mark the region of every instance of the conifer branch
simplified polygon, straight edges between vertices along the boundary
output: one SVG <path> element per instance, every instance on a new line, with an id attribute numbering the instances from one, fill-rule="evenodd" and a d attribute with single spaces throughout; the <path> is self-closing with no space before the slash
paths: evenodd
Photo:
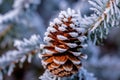
<path id="1" fill-rule="evenodd" d="M 106 7 L 103 12 L 98 18 L 96 22 L 89 28 L 89 31 L 94 31 L 97 27 L 101 27 L 99 26 L 104 19 L 105 21 L 105 19 L 107 16 L 115 0 L 110 0 L 106 3 Z"/>
<path id="2" fill-rule="evenodd" d="M 16 50 L 10 51 L 0 57 L 0 72 L 8 67 L 10 67 L 9 71 L 8 69 L 8 73 L 10 76 L 13 70 L 13 68 L 14 68 L 16 63 L 24 63 L 26 59 L 27 59 L 30 64 L 32 57 L 33 56 L 37 53 L 39 52 L 39 47 L 41 40 L 40 41 L 40 36 L 32 35 L 30 39 L 24 39 L 24 41 L 20 41 L 20 40 L 15 41 L 15 42 L 14 46 L 19 50 Z"/>

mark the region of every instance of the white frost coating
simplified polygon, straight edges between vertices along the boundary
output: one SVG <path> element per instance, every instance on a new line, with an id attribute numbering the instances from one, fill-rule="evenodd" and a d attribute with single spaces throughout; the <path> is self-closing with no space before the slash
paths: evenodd
<path id="1" fill-rule="evenodd" d="M 75 10 L 72 10 L 72 14 L 75 14 Z"/>
<path id="2" fill-rule="evenodd" d="M 52 74 L 47 70 L 46 69 L 43 75 L 38 78 L 41 80 L 56 80 L 54 75 Z"/>
<path id="3" fill-rule="evenodd" d="M 68 19 L 66 18 L 63 19 L 64 22 L 68 22 Z"/>
<path id="4" fill-rule="evenodd" d="M 118 5 L 119 4 L 119 0 L 116 0 L 116 4 Z"/>
<path id="5" fill-rule="evenodd" d="M 45 53 L 49 54 L 53 54 L 54 52 L 47 49 L 45 49 Z"/>
<path id="6" fill-rule="evenodd" d="M 64 24 L 62 24 L 61 27 L 63 27 L 67 28 L 68 27 Z"/>
<path id="7" fill-rule="evenodd" d="M 14 46 L 16 47 L 20 50 L 22 50 L 26 47 L 28 47 L 28 45 L 31 46 L 39 45 L 40 41 L 40 36 L 38 35 L 32 35 L 30 39 L 29 40 L 27 39 L 22 40 L 24 41 L 16 40 L 15 39 Z"/>
<path id="8" fill-rule="evenodd" d="M 48 37 L 44 37 L 44 41 L 47 42 L 52 41 L 50 40 L 54 40 L 52 38 Z"/>
<path id="9" fill-rule="evenodd" d="M 73 60 L 71 61 L 75 64 L 80 64 L 82 62 L 80 60 L 78 61 Z"/>
<path id="10" fill-rule="evenodd" d="M 62 22 L 57 18 L 55 18 L 54 21 L 54 23 L 58 24 L 62 24 Z"/>
<path id="11" fill-rule="evenodd" d="M 14 64 L 19 62 L 21 64 L 25 61 L 26 57 L 26 55 L 32 54 L 30 52 L 34 50 L 39 49 L 40 41 L 40 37 L 35 35 L 34 35 L 32 36 L 31 37 L 29 40 L 25 39 L 23 41 L 17 40 L 15 44 L 14 43 L 15 48 L 16 46 L 18 50 L 9 51 L 0 57 L 0 68 L 3 70 L 7 68 L 5 67 L 9 67 L 9 70 L 7 71 L 8 75 L 10 75 L 13 69 L 14 65 Z"/>
<path id="12" fill-rule="evenodd" d="M 76 19 L 74 18 L 71 19 L 72 22 L 76 22 Z"/>
<path id="13" fill-rule="evenodd" d="M 59 27 L 58 29 L 61 31 L 66 31 L 66 28 L 64 27 Z"/>
<path id="14" fill-rule="evenodd" d="M 84 78 L 86 80 L 98 80 L 95 76 L 94 78 L 94 74 L 90 73 L 85 69 L 82 67 L 81 68 L 79 71 L 79 75 L 78 73 L 79 80 L 82 80 Z"/>
<path id="15" fill-rule="evenodd" d="M 60 14 L 59 13 L 59 17 L 60 19 L 64 18 L 64 15 Z"/>
<path id="16" fill-rule="evenodd" d="M 50 30 L 50 32 L 56 32 L 57 30 L 55 28 L 51 27 Z"/>
<path id="17" fill-rule="evenodd" d="M 74 32 L 70 32 L 69 34 L 71 35 L 69 36 L 76 37 L 78 36 L 78 33 Z"/>
<path id="18" fill-rule="evenodd" d="M 66 67 L 63 66 L 63 67 L 66 71 L 70 71 L 74 68 L 70 67 L 72 68 Z"/>
<path id="19" fill-rule="evenodd" d="M 65 15 L 66 13 L 66 11 L 61 11 L 60 14 Z"/>
<path id="20" fill-rule="evenodd" d="M 76 28 L 77 32 L 81 33 L 85 33 L 86 29 L 85 31 L 85 28 Z"/>
<path id="21" fill-rule="evenodd" d="M 16 64 L 12 64 L 9 66 L 8 73 L 7 72 L 8 76 L 10 76 L 14 69 L 15 65 Z"/>
<path id="22" fill-rule="evenodd" d="M 76 25 L 79 25 L 80 23 L 81 22 L 77 21 L 73 23 Z"/>
<path id="23" fill-rule="evenodd" d="M 50 26 L 54 26 L 55 24 L 52 22 L 50 22 Z"/>
<path id="24" fill-rule="evenodd" d="M 50 33 L 49 32 L 45 32 L 45 36 L 48 36 Z"/>
<path id="25" fill-rule="evenodd" d="M 66 12 L 67 11 L 61 11 L 60 15 L 64 15 L 67 19 L 68 17 L 68 16 Z"/>
<path id="26" fill-rule="evenodd" d="M 85 55 L 80 57 L 84 58 L 82 59 L 87 59 L 88 57 L 89 56 Z"/>
<path id="27" fill-rule="evenodd" d="M 80 52 L 73 52 L 71 53 L 75 56 L 81 56 L 79 55 L 83 53 Z"/>
<path id="28" fill-rule="evenodd" d="M 81 36 L 79 38 L 78 36 L 78 40 L 81 42 L 84 42 L 87 37 L 85 36 Z"/>
<path id="29" fill-rule="evenodd" d="M 23 5 L 22 4 L 24 3 L 24 0 L 17 0 L 19 1 L 15 1 L 13 5 L 13 8 L 18 8 L 22 7 Z M 22 5 L 22 6 L 21 6 L 21 5 Z"/>
<path id="30" fill-rule="evenodd" d="M 19 40 L 15 40 L 14 45 L 15 46 L 21 46 L 21 45 L 23 42 Z"/>
<path id="31" fill-rule="evenodd" d="M 79 14 L 73 14 L 72 17 L 79 17 Z"/>
<path id="32" fill-rule="evenodd" d="M 21 10 L 17 9 L 18 10 L 14 9 L 16 10 L 12 10 L 7 13 L 3 15 L 0 15 L 0 23 L 3 23 L 5 21 L 16 19 L 18 15 L 19 15 Z"/>
<path id="33" fill-rule="evenodd" d="M 92 6 L 96 7 L 99 11 L 102 11 L 102 8 L 95 2 L 89 0 L 89 2 Z"/>
<path id="34" fill-rule="evenodd" d="M 87 46 L 89 45 L 85 44 L 81 46 L 84 48 L 89 47 Z"/>
<path id="35" fill-rule="evenodd" d="M 71 29 L 72 28 L 75 28 L 75 25 L 74 24 L 70 24 Z"/>
<path id="36" fill-rule="evenodd" d="M 102 17 L 103 18 L 96 22 L 96 23 L 92 29 L 90 30 L 93 31 L 99 26 L 99 25 L 104 18 Z"/>
<path id="37" fill-rule="evenodd" d="M 69 7 L 67 10 L 68 15 L 71 16 L 72 16 L 72 11 Z"/>
<path id="38" fill-rule="evenodd" d="M 50 26 L 47 28 L 47 32 L 55 32 L 58 31 L 54 28 Z"/>
<path id="39" fill-rule="evenodd" d="M 63 51 L 64 53 L 67 49 L 60 48 L 56 46 L 55 45 L 55 50 L 62 53 Z"/>
<path id="40" fill-rule="evenodd" d="M 31 63 L 32 59 L 32 54 L 29 54 L 28 57 L 28 63 Z"/>
<path id="41" fill-rule="evenodd" d="M 27 57 L 25 56 L 23 56 L 20 60 L 21 64 L 22 63 L 25 61 Z"/>
<path id="42" fill-rule="evenodd" d="M 110 8 L 111 10 L 111 14 L 114 15 L 114 13 L 113 4 L 111 0 L 110 2 L 110 6 L 111 4 Z"/>
<path id="43" fill-rule="evenodd" d="M 57 38 L 60 40 L 68 40 L 68 38 L 64 36 L 60 35 L 57 35 Z"/>
<path id="44" fill-rule="evenodd" d="M 66 17 L 67 18 L 71 16 L 73 17 L 78 16 L 80 15 L 76 14 L 75 15 L 75 11 L 69 8 L 68 7 L 67 12 L 65 11 L 61 11 L 59 15 L 59 18 L 65 18 Z"/>
<path id="45" fill-rule="evenodd" d="M 43 55 L 39 54 L 38 55 L 38 56 L 41 60 L 43 57 Z"/>
<path id="46" fill-rule="evenodd" d="M 40 49 L 42 49 L 46 46 L 44 44 L 40 44 Z"/>
<path id="47" fill-rule="evenodd" d="M 40 2 L 40 0 L 15 0 L 13 6 L 13 8 L 17 8 L 15 9 L 23 7 L 28 8 L 29 8 L 30 4 L 33 4 L 38 5 Z"/>
<path id="48" fill-rule="evenodd" d="M 47 62 L 46 62 L 43 60 L 41 61 L 42 65 L 47 65 L 49 63 Z"/>
<path id="49" fill-rule="evenodd" d="M 68 47 L 69 46 L 70 48 L 74 48 L 77 47 L 77 44 L 73 43 L 66 43 Z"/>
<path id="50" fill-rule="evenodd" d="M 65 64 L 66 61 L 65 61 L 61 62 L 63 61 L 58 61 L 55 59 L 52 60 L 57 64 Z"/>

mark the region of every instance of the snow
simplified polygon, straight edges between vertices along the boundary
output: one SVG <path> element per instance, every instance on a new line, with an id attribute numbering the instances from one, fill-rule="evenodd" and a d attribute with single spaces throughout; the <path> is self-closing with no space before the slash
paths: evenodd
<path id="1" fill-rule="evenodd" d="M 69 34 L 71 35 L 69 36 L 76 37 L 78 36 L 78 33 L 76 32 L 70 32 Z"/>
<path id="2" fill-rule="evenodd" d="M 70 60 L 74 63 L 72 64 L 78 64 L 78 65 L 82 62 L 80 60 L 74 61 L 76 60 Z"/>
<path id="3" fill-rule="evenodd" d="M 67 18 L 63 18 L 64 23 L 65 22 L 68 22 L 68 19 Z"/>
<path id="4" fill-rule="evenodd" d="M 45 53 L 49 54 L 53 54 L 54 52 L 50 50 L 46 49 L 45 50 L 44 49 Z"/>
<path id="5" fill-rule="evenodd" d="M 54 26 L 55 24 L 52 22 L 50 22 L 50 26 Z"/>
<path id="6" fill-rule="evenodd" d="M 74 24 L 70 24 L 71 29 L 72 28 L 75 28 L 75 25 Z"/>
<path id="7" fill-rule="evenodd" d="M 74 48 L 78 46 L 76 43 L 66 43 L 68 47 L 69 46 L 70 48 Z"/>
<path id="8" fill-rule="evenodd" d="M 84 28 L 83 28 L 79 27 L 81 28 L 76 28 L 77 32 L 81 33 L 85 33 L 86 29 Z"/>
<path id="9" fill-rule="evenodd" d="M 66 28 L 62 26 L 58 28 L 60 31 L 66 31 Z"/>
<path id="10" fill-rule="evenodd" d="M 68 38 L 64 36 L 60 35 L 57 35 L 57 38 L 60 40 L 67 40 Z"/>
<path id="11" fill-rule="evenodd" d="M 67 19 L 68 17 L 68 16 L 66 12 L 67 11 L 62 11 L 61 10 L 60 15 L 64 15 Z"/>
<path id="12" fill-rule="evenodd" d="M 8 73 L 7 73 L 9 77 L 12 73 L 14 69 L 15 65 L 16 64 L 12 64 L 9 66 Z"/>
<path id="13" fill-rule="evenodd" d="M 51 38 L 46 36 L 45 38 L 44 36 L 44 41 L 47 42 L 52 41 L 50 40 L 54 40 Z"/>
<path id="14" fill-rule="evenodd" d="M 63 61 L 58 61 L 55 59 L 52 60 L 57 64 L 65 64 L 66 61 L 65 61 L 61 62 Z"/>
<path id="15" fill-rule="evenodd" d="M 68 15 L 71 16 L 72 16 L 72 11 L 69 7 L 67 10 Z"/>
<path id="16" fill-rule="evenodd" d="M 44 32 L 46 33 L 43 35 L 47 36 L 51 33 L 47 32 Z"/>
<path id="17" fill-rule="evenodd" d="M 70 68 L 68 67 L 64 67 L 63 65 L 63 67 L 66 71 L 70 71 L 74 68 L 71 67 Z"/>
<path id="18" fill-rule="evenodd" d="M 56 29 L 52 27 L 48 27 L 47 30 L 47 32 L 56 32 L 57 30 Z"/>
<path id="19" fill-rule="evenodd" d="M 55 50 L 61 53 L 66 51 L 68 49 L 65 49 L 55 46 Z"/>
<path id="20" fill-rule="evenodd" d="M 88 37 L 84 36 L 82 36 L 78 37 L 78 38 L 80 42 L 84 42 L 84 40 Z"/>
<path id="21" fill-rule="evenodd" d="M 62 22 L 57 18 L 55 18 L 54 21 L 54 23 L 58 24 L 62 24 Z"/>
<path id="22" fill-rule="evenodd" d="M 64 17 L 65 16 L 60 13 L 58 17 L 61 19 L 64 18 Z"/>
<path id="23" fill-rule="evenodd" d="M 73 52 L 71 53 L 75 56 L 81 56 L 79 55 L 83 53 L 80 52 Z"/>
<path id="24" fill-rule="evenodd" d="M 61 26 L 66 28 L 68 27 L 64 24 L 61 25 Z"/>
<path id="25" fill-rule="evenodd" d="M 40 49 L 42 49 L 46 46 L 44 44 L 40 44 Z"/>

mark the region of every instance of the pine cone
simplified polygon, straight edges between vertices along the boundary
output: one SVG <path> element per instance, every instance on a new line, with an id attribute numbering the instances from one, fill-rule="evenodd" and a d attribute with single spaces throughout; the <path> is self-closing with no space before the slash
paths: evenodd
<path id="1" fill-rule="evenodd" d="M 70 9 L 68 9 L 67 12 L 63 11 L 59 14 L 59 18 L 54 19 L 54 21 L 50 23 L 50 26 L 48 28 L 46 34 L 45 32 L 45 36 L 44 40 L 46 43 L 45 45 L 41 45 L 43 52 L 41 55 L 42 61 L 43 66 L 47 69 L 53 74 L 59 77 L 64 77 L 69 76 L 77 72 L 82 66 L 81 59 L 86 57 L 87 56 L 81 53 L 81 49 L 83 48 L 84 42 L 84 41 L 86 37 L 84 34 L 85 32 L 85 28 L 80 27 L 80 23 L 78 17 L 79 19 L 79 14 L 75 13 L 75 11 Z"/>

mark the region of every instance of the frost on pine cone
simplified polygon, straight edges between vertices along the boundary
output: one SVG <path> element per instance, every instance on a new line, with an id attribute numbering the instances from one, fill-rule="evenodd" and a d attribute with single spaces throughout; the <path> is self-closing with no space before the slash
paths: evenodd
<path id="1" fill-rule="evenodd" d="M 53 74 L 59 77 L 64 77 L 69 76 L 73 74 L 78 72 L 78 71 L 82 66 L 81 59 L 86 57 L 87 56 L 81 53 L 81 49 L 85 46 L 84 41 L 86 38 L 85 34 L 84 36 L 85 30 L 85 28 L 80 27 L 79 16 L 80 15 L 74 12 L 76 11 L 69 9 L 68 8 L 67 12 L 63 11 L 61 11 L 58 18 L 54 19 L 54 21 L 50 23 L 50 26 L 48 28 L 46 33 L 45 34 L 44 40 L 46 44 L 44 46 L 42 43 L 41 48 L 43 51 L 42 55 L 41 53 L 42 63 L 46 70 L 47 69 Z"/>

